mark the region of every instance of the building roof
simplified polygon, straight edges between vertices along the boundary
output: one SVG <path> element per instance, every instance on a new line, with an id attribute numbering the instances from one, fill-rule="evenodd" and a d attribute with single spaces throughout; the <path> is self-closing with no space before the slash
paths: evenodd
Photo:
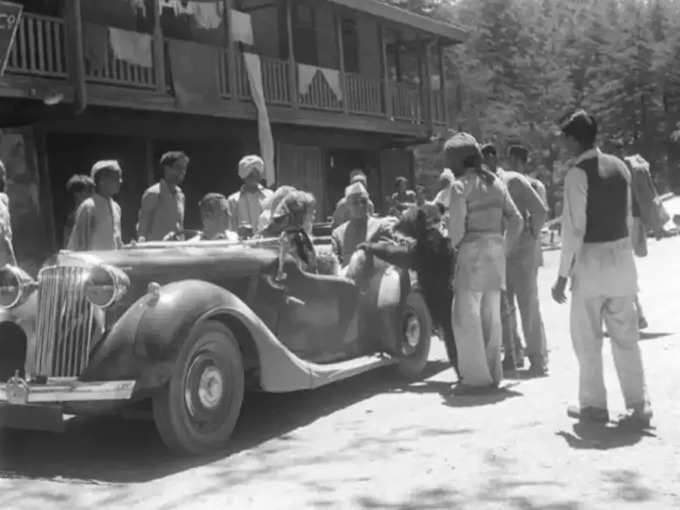
<path id="1" fill-rule="evenodd" d="M 329 0 L 333 3 L 355 10 L 362 12 L 402 25 L 424 32 L 441 37 L 445 43 L 452 44 L 461 43 L 467 39 L 467 31 L 461 27 L 454 24 L 448 23 L 414 13 L 398 7 L 381 2 L 377 0 Z"/>

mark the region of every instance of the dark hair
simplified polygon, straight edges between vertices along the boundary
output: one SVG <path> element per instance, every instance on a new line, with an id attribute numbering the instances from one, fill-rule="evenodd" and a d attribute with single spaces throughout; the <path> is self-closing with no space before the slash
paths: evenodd
<path id="1" fill-rule="evenodd" d="M 90 176 L 82 174 L 75 174 L 67 181 L 66 188 L 67 192 L 73 194 L 85 192 L 90 192 L 94 191 L 95 185 L 94 180 Z"/>
<path id="2" fill-rule="evenodd" d="M 495 147 L 492 143 L 485 143 L 481 148 L 481 152 L 484 157 L 488 157 L 491 156 L 496 157 L 497 155 L 497 151 Z"/>
<path id="3" fill-rule="evenodd" d="M 584 110 L 579 110 L 561 121 L 561 129 L 564 135 L 574 138 L 581 147 L 582 150 L 587 150 L 593 148 L 597 137 L 598 129 L 597 123 L 593 116 L 589 114 Z"/>
<path id="4" fill-rule="evenodd" d="M 511 145 L 508 151 L 509 156 L 517 158 L 520 162 L 526 163 L 528 160 L 529 152 L 524 146 L 520 145 Z"/>
<path id="5" fill-rule="evenodd" d="M 207 193 L 199 202 L 199 210 L 213 213 L 220 212 L 224 212 L 229 213 L 228 208 L 228 203 L 227 199 L 223 194 L 217 193 Z"/>
<path id="6" fill-rule="evenodd" d="M 395 187 L 398 188 L 402 183 L 406 185 L 408 184 L 408 180 L 404 177 L 402 176 L 395 178 Z"/>
<path id="7" fill-rule="evenodd" d="M 160 164 L 162 168 L 170 167 L 180 161 L 186 161 L 187 163 L 191 160 L 184 152 L 178 151 L 171 151 L 163 154 L 160 159 Z"/>

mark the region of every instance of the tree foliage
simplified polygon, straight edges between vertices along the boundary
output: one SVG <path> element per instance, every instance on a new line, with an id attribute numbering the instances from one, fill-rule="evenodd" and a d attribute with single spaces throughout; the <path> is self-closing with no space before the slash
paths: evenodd
<path id="1" fill-rule="evenodd" d="M 500 148 L 520 140 L 531 147 L 534 163 L 553 181 L 560 175 L 554 133 L 555 122 L 570 109 L 583 106 L 596 116 L 601 126 L 601 143 L 614 138 L 624 140 L 653 163 L 653 169 L 660 184 L 680 186 L 680 0 L 383 0 L 419 13 L 459 23 L 469 29 L 468 41 L 447 51 L 447 85 L 449 97 L 458 97 L 460 101 L 450 101 L 452 128 L 468 130 L 482 139 L 496 142 Z"/>

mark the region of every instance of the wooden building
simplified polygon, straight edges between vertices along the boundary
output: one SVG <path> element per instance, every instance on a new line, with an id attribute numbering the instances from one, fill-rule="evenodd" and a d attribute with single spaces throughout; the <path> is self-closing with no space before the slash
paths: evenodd
<path id="1" fill-rule="evenodd" d="M 380 208 L 397 175 L 413 176 L 412 156 L 405 147 L 426 141 L 447 126 L 447 100 L 443 79 L 443 47 L 461 42 L 466 34 L 457 27 L 401 10 L 376 0 L 105 0 L 25 0 L 23 17 L 0 84 L 0 155 L 7 164 L 17 253 L 33 269 L 63 244 L 62 227 L 70 206 L 64 184 L 73 173 L 87 173 L 95 159 L 118 158 L 124 169 L 124 185 L 120 195 L 125 241 L 133 237 L 141 193 L 157 176 L 159 155 L 168 149 L 185 150 L 193 160 L 184 187 L 187 198 L 187 227 L 198 226 L 197 200 L 209 190 L 230 194 L 238 188 L 237 162 L 242 155 L 259 151 L 257 113 L 243 56 L 259 55 L 262 88 L 274 142 L 276 184 L 289 183 L 315 192 L 324 215 L 330 214 L 353 168 L 363 168 L 369 176 L 369 190 Z"/>

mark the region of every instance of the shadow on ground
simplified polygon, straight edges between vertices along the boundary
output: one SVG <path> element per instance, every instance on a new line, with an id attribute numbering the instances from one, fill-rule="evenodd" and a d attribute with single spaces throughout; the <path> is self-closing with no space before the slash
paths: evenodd
<path id="1" fill-rule="evenodd" d="M 625 428 L 599 424 L 582 422 L 584 423 L 576 423 L 573 427 L 573 432 L 561 431 L 556 434 L 563 438 L 571 448 L 579 450 L 608 450 L 632 446 L 638 443 L 645 437 L 654 438 L 657 436 L 650 431 L 646 430 L 637 431 Z"/>
<path id="2" fill-rule="evenodd" d="M 0 434 L 0 478 L 62 478 L 110 483 L 135 483 L 146 482 L 211 463 L 257 446 L 273 438 L 283 438 L 293 431 L 332 413 L 381 393 L 396 391 L 410 391 L 411 385 L 400 379 L 392 368 L 386 368 L 312 391 L 278 394 L 255 393 L 247 395 L 228 450 L 211 457 L 191 458 L 178 458 L 171 455 L 161 441 L 152 422 L 145 420 L 126 420 L 119 417 L 75 418 L 69 425 L 64 434 L 22 431 L 17 434 Z M 448 362 L 434 361 L 427 366 L 424 378 L 429 378 L 449 368 Z"/>

